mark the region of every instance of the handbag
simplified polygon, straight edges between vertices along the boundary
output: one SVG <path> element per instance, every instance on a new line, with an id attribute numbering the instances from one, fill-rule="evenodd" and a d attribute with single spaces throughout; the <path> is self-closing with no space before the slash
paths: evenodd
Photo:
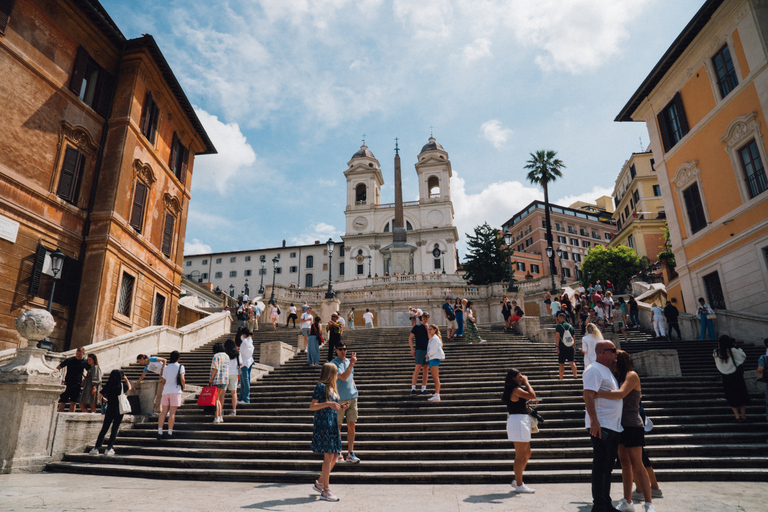
<path id="1" fill-rule="evenodd" d="M 218 389 L 216 386 L 204 386 L 202 391 L 197 401 L 197 405 L 202 407 L 211 406 L 215 406 L 217 401 Z"/>
<path id="2" fill-rule="evenodd" d="M 125 393 L 121 382 L 121 392 L 118 398 L 119 413 L 122 415 L 132 413 L 132 408 L 128 397 Z"/>
<path id="3" fill-rule="evenodd" d="M 540 423 L 544 424 L 544 419 L 536 410 L 536 406 L 530 403 L 526 403 L 526 407 L 529 415 L 531 418 L 531 433 L 539 433 L 538 424 Z"/>
<path id="4" fill-rule="evenodd" d="M 707 320 L 715 320 L 717 316 L 716 314 L 707 314 L 706 317 Z"/>

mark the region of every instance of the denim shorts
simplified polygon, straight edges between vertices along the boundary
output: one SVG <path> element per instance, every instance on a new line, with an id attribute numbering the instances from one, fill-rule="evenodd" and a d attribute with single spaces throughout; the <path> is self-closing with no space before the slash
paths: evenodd
<path id="1" fill-rule="evenodd" d="M 429 366 L 430 368 L 435 367 L 439 367 L 441 359 L 430 359 L 429 362 Z"/>
<path id="2" fill-rule="evenodd" d="M 415 364 L 418 365 L 422 365 L 427 364 L 428 360 L 427 359 L 427 350 L 422 350 L 416 349 L 415 352 Z"/>

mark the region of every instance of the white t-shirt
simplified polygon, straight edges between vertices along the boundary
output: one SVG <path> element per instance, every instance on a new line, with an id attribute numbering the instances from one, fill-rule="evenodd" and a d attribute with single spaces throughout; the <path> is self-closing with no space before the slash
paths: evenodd
<path id="1" fill-rule="evenodd" d="M 596 343 L 601 340 L 593 335 L 588 333 L 582 339 L 582 350 L 586 352 L 584 356 L 584 367 L 585 369 L 596 361 L 596 353 L 595 349 Z"/>
<path id="2" fill-rule="evenodd" d="M 289 314 L 296 314 L 297 310 L 295 306 L 291 306 L 289 309 Z"/>
<path id="3" fill-rule="evenodd" d="M 373 314 L 370 312 L 366 312 L 363 316 L 365 323 L 373 323 Z"/>
<path id="4" fill-rule="evenodd" d="M 181 387 L 177 383 L 177 375 L 180 370 L 182 374 L 185 374 L 185 368 L 177 362 L 167 364 L 163 372 L 162 376 L 165 381 L 162 394 L 166 394 L 181 393 L 182 391 Z"/>
<path id="5" fill-rule="evenodd" d="M 596 315 L 599 320 L 604 320 L 605 318 L 605 314 L 602 308 L 598 306 L 595 306 L 594 310 L 595 310 Z"/>
<path id="6" fill-rule="evenodd" d="M 346 325 L 346 321 L 341 317 L 339 317 L 338 320 L 338 322 L 341 326 L 343 329 Z"/>
<path id="7" fill-rule="evenodd" d="M 229 365 L 229 374 L 230 376 L 239 374 L 239 365 L 238 363 L 242 364 L 242 359 L 239 353 L 236 358 L 230 358 Z"/>
<path id="8" fill-rule="evenodd" d="M 300 327 L 303 329 L 310 329 L 311 327 L 312 322 L 313 318 L 311 314 L 305 312 L 305 313 L 302 314 L 300 319 L 301 321 Z"/>
<path id="9" fill-rule="evenodd" d="M 241 342 L 240 351 L 241 364 L 244 366 L 249 367 L 254 363 L 253 355 L 254 351 L 254 347 L 253 342 L 251 336 L 242 338 Z"/>
<path id="10" fill-rule="evenodd" d="M 583 371 L 583 390 L 604 391 L 618 390 L 620 386 L 608 367 L 596 362 Z M 601 427 L 618 432 L 622 432 L 623 428 L 621 424 L 623 400 L 619 400 L 595 397 L 595 409 L 597 417 Z M 585 413 L 585 418 L 586 428 L 590 428 L 591 424 L 589 415 Z"/>

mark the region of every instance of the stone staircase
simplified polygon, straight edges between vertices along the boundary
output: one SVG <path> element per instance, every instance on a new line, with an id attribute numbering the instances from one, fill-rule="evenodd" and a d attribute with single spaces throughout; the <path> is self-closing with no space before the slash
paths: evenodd
<path id="1" fill-rule="evenodd" d="M 346 331 L 343 340 L 359 355 L 354 377 L 360 393 L 360 409 L 355 450 L 364 462 L 336 464 L 332 478 L 337 483 L 499 483 L 512 481 L 513 445 L 505 437 L 506 410 L 500 399 L 506 371 L 513 366 L 528 374 L 541 400 L 538 409 L 546 421 L 532 440 L 533 455 L 526 472 L 528 482 L 589 482 L 592 449 L 584 424 L 581 378 L 558 381 L 555 347 L 487 328 L 481 333 L 489 342 L 477 346 L 449 340 L 445 344 L 446 359 L 440 367 L 443 401 L 429 404 L 424 397 L 409 395 L 413 366 L 407 342 L 408 328 L 383 329 Z M 178 409 L 174 440 L 156 440 L 156 422 L 149 418 L 121 431 L 112 457 L 82 453 L 68 453 L 61 462 L 49 464 L 47 471 L 157 478 L 310 483 L 319 473 L 322 458 L 309 450 L 313 417 L 308 407 L 320 370 L 307 367 L 304 354 L 299 354 L 251 387 L 251 404 L 238 406 L 238 416 L 224 416 L 224 424 L 216 424 L 191 400 Z M 755 397 L 747 412 L 753 422 L 736 424 L 723 396 L 722 386 L 711 356 L 715 342 L 652 342 L 647 333 L 635 332 L 623 347 L 631 353 L 656 348 L 678 348 L 683 378 L 645 378 L 643 403 L 656 428 L 645 438 L 658 480 L 768 480 L 768 429 L 762 397 Z M 207 346 L 182 356 L 191 383 L 201 385 L 206 381 L 212 350 Z M 257 331 L 254 344 L 278 339 L 295 345 L 298 330 Z M 756 366 L 759 348 L 747 347 L 748 367 Z M 125 371 L 137 378 L 140 367 L 133 365 Z"/>

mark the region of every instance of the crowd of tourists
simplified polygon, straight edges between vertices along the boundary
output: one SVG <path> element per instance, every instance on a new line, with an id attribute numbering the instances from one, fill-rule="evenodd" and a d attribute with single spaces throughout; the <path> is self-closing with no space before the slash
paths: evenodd
<path id="1" fill-rule="evenodd" d="M 634 298 L 613 300 L 611 289 L 604 292 L 598 280 L 597 285 L 575 290 L 573 297 L 545 295 L 546 312 L 555 318 L 555 342 L 559 366 L 559 380 L 564 378 L 566 362 L 574 379 L 579 377 L 575 361 L 577 327 L 582 335 L 580 351 L 585 361 L 582 379 L 586 426 L 593 448 L 592 477 L 593 511 L 634 511 L 634 502 L 643 501 L 644 511 L 655 511 L 654 499 L 663 496 L 644 446 L 644 436 L 654 425 L 643 409 L 641 379 L 633 369 L 631 357 L 602 336 L 608 326 L 615 324 L 626 338 L 626 329 L 639 325 L 638 306 Z M 358 408 L 358 391 L 354 381 L 354 368 L 358 360 L 356 351 L 350 353 L 342 337 L 345 328 L 355 329 L 355 307 L 345 317 L 334 312 L 325 325 L 306 302 L 298 309 L 291 303 L 287 321 L 298 320 L 305 342 L 308 366 L 322 368 L 308 408 L 314 413 L 311 451 L 324 455 L 321 472 L 313 487 L 324 501 L 340 500 L 330 489 L 330 474 L 337 462 L 360 463 L 354 448 Z M 153 411 L 157 419 L 157 440 L 174 439 L 175 416 L 187 381 L 178 351 L 173 351 L 168 359 L 140 354 L 136 361 L 144 367 L 134 386 L 120 370 L 113 370 L 101 389 L 102 373 L 95 354 L 86 355 L 79 347 L 74 356 L 63 360 L 57 368 L 66 369 L 65 390 L 61 395 L 59 409 L 74 411 L 78 402 L 82 412 L 94 412 L 101 399 L 104 421 L 91 454 L 99 454 L 111 428 L 104 455 L 114 455 L 114 442 L 124 414 L 130 411 L 125 395 L 138 387 L 150 372 L 159 376 Z M 231 402 L 230 416 L 237 415 L 237 405 L 250 403 L 250 375 L 254 360 L 253 330 L 261 309 L 257 303 L 243 302 L 237 309 L 238 329 L 234 339 L 214 344 L 208 383 L 215 390 L 214 423 L 222 423 L 228 390 Z M 513 491 L 522 495 L 536 492 L 524 482 L 524 472 L 531 457 L 531 434 L 536 432 L 536 392 L 528 377 L 515 368 L 507 372 L 501 400 L 507 407 L 507 434 L 515 449 Z M 414 365 L 411 383 L 411 395 L 429 395 L 428 402 L 441 402 L 440 363 L 445 357 L 440 326 L 430 323 L 431 315 L 417 307 L 408 307 L 411 326 L 408 342 Z M 721 336 L 712 357 L 721 375 L 726 400 L 738 422 L 746 421 L 746 406 L 750 401 L 743 375 L 746 355 L 729 336 Z M 448 297 L 440 310 L 446 320 L 445 340 L 482 343 L 471 300 Z M 677 312 L 672 300 L 663 310 L 655 303 L 651 311 L 657 335 L 677 326 Z M 516 331 L 525 314 L 515 301 L 504 296 L 500 303 L 506 331 Z M 617 457 L 621 465 L 623 497 L 615 508 L 610 497 L 611 474 Z M 768 382 L 768 339 L 764 340 L 767 352 L 758 360 L 758 372 Z M 708 327 L 712 308 L 701 298 L 702 334 Z M 368 309 L 362 318 L 367 328 L 373 328 L 373 315 Z M 342 432 L 346 422 L 347 456 L 342 453 Z M 327 362 L 320 362 L 320 346 L 327 345 Z M 431 375 L 435 393 L 428 392 L 428 379 Z M 768 394 L 766 390 L 766 415 L 768 419 Z M 668 323 L 656 322 L 659 316 Z"/>

